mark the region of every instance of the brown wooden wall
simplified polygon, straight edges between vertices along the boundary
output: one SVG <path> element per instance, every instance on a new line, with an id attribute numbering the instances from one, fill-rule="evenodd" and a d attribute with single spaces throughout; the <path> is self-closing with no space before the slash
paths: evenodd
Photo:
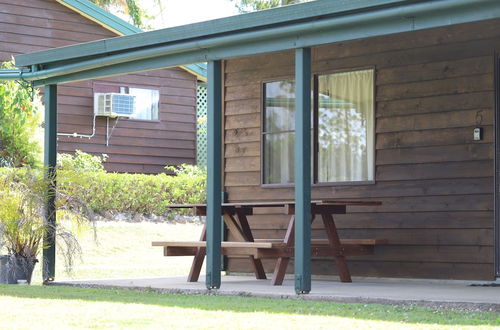
<path id="1" fill-rule="evenodd" d="M 196 77 L 180 68 L 173 68 L 103 79 L 98 81 L 89 81 L 60 85 L 58 95 L 58 132 L 71 133 L 92 134 L 93 100 L 93 83 L 126 85 L 132 87 L 155 89 L 160 90 L 159 121 L 146 121 L 123 119 L 118 122 L 107 147 L 105 143 L 106 120 L 101 117 L 97 119 L 97 135 L 90 140 L 70 137 L 59 137 L 58 142 L 58 152 L 72 152 L 76 149 L 95 154 L 107 154 L 109 158 L 105 166 L 109 171 L 155 173 L 164 171 L 163 166 L 195 162 L 196 134 Z M 9 60 L 14 55 L 106 38 L 115 37 L 114 33 L 53 0 L 0 0 L 0 61 Z"/>
<path id="2" fill-rule="evenodd" d="M 322 72 L 340 69 L 376 67 L 376 183 L 358 186 L 313 187 L 313 199 L 327 198 L 377 200 L 384 202 L 380 207 L 351 207 L 348 215 L 336 216 L 342 238 L 388 238 L 390 244 L 376 247 L 374 255 L 348 258 L 353 276 L 366 276 L 492 280 L 494 276 L 493 154 L 494 126 L 494 50 L 500 48 L 500 20 L 491 21 L 340 43 L 313 48 L 313 72 Z M 261 87 L 262 81 L 293 76 L 293 52 L 284 52 L 225 61 L 225 189 L 231 202 L 293 199 L 293 190 L 289 188 L 263 188 L 260 184 L 260 137 Z M 284 236 L 288 217 L 265 210 L 268 215 L 250 216 L 249 220 L 257 238 L 275 238 Z M 313 262 L 313 274 L 335 274 L 333 261 L 320 259 Z M 246 259 L 229 259 L 228 270 L 235 272 L 252 272 Z M 477 125 L 484 128 L 484 141 L 473 142 L 473 128 Z M 313 224 L 313 236 L 322 237 L 321 220 Z M 272 272 L 273 261 L 264 263 L 267 271 Z"/>

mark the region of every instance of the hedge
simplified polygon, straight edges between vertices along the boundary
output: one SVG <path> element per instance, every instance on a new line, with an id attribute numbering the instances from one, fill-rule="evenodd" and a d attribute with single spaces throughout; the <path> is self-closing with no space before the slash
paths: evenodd
<path id="1" fill-rule="evenodd" d="M 204 203 L 206 196 L 206 175 L 205 170 L 191 165 L 184 165 L 177 169 L 168 167 L 169 171 L 174 171 L 174 175 L 169 175 L 165 173 L 155 175 L 137 174 L 110 173 L 102 171 L 80 171 L 59 169 L 57 173 L 57 188 L 66 196 L 74 196 L 86 203 L 89 208 L 95 212 L 101 213 L 105 211 L 134 212 L 159 215 L 168 213 L 169 209 L 165 206 L 172 204 Z"/>

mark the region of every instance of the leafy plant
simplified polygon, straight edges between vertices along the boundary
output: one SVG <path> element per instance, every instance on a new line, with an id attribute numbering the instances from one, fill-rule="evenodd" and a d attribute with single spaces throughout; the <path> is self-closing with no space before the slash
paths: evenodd
<path id="1" fill-rule="evenodd" d="M 136 212 L 150 214 L 164 214 L 170 210 L 166 206 L 172 204 L 201 203 L 205 202 L 206 188 L 206 173 L 204 169 L 191 165 L 183 165 L 177 168 L 173 167 L 167 167 L 175 175 L 169 175 L 165 173 L 154 175 L 141 174 L 109 173 L 102 171 L 93 172 L 89 171 L 58 170 L 58 191 L 65 196 L 78 196 L 95 212 L 113 211 L 126 212 Z"/>
<path id="2" fill-rule="evenodd" d="M 66 170 L 70 170 L 78 172 L 104 172 L 104 168 L 103 163 L 107 160 L 108 156 L 106 154 L 102 154 L 102 156 L 96 156 L 83 152 L 79 150 L 75 150 L 75 155 L 67 154 L 58 154 L 57 163 L 58 169 L 66 171 Z"/>
<path id="3" fill-rule="evenodd" d="M 0 139 L 2 147 L 0 153 L 0 165 L 4 166 L 9 165 L 15 167 L 28 165 L 34 167 L 41 165 L 41 147 L 36 138 L 36 132 L 40 126 L 40 111 L 41 101 L 36 90 L 32 101 L 31 90 L 25 88 L 15 81 L 0 82 Z M 12 62 L 3 62 L 0 67 L 2 69 L 13 69 L 14 66 Z"/>
<path id="4" fill-rule="evenodd" d="M 39 252 L 49 246 L 43 245 L 43 237 L 50 231 L 54 232 L 59 242 L 58 246 L 60 251 L 65 257 L 67 270 L 70 271 L 75 257 L 82 252 L 75 235 L 64 226 L 68 224 L 75 224 L 79 226 L 85 225 L 91 216 L 86 207 L 77 196 L 68 196 L 58 191 L 56 196 L 57 224 L 53 225 L 45 222 L 46 205 L 47 199 L 51 197 L 47 189 L 51 181 L 43 176 L 44 171 L 24 168 L 20 169 L 2 169 L 0 179 L 0 220 L 0 240 L 5 248 L 8 255 L 18 258 L 36 259 Z"/>
<path id="5" fill-rule="evenodd" d="M 108 159 L 106 155 L 96 156 L 77 150 L 75 155 L 65 154 L 58 154 L 57 181 L 57 195 L 56 201 L 59 210 L 65 208 L 87 218 L 92 218 L 92 212 L 116 211 L 121 212 L 135 212 L 149 214 L 164 214 L 171 211 L 165 206 L 172 204 L 203 203 L 206 197 L 206 168 L 185 164 L 178 167 L 169 166 L 165 169 L 173 175 L 162 173 L 156 175 L 117 173 L 109 173 L 104 170 L 103 163 Z M 0 179 L 22 181 L 24 173 L 31 173 L 25 169 L 11 170 L 15 175 L 6 170 L 0 172 Z M 64 213 L 58 212 L 58 216 Z"/>
<path id="6" fill-rule="evenodd" d="M 21 186 L 3 183 L 1 200 L 3 208 L 0 212 L 0 221 L 2 225 L 2 238 L 7 250 L 7 254 L 17 257 L 28 258 L 36 258 L 37 253 L 42 240 L 46 232 L 46 228 L 43 222 L 43 217 L 37 213 L 33 204 L 36 202 L 31 194 L 25 194 Z"/>
<path id="7" fill-rule="evenodd" d="M 172 171 L 175 175 L 172 177 L 173 183 L 171 190 L 172 198 L 180 203 L 201 203 L 205 202 L 206 196 L 206 181 L 207 177 L 206 168 L 193 165 L 184 164 L 179 167 L 167 166 L 166 169 Z"/>
<path id="8" fill-rule="evenodd" d="M 151 19 L 156 17 L 147 13 L 141 8 L 139 0 L 89 0 L 107 10 L 112 11 L 116 11 L 122 14 L 128 15 L 131 19 L 134 25 L 140 28 L 151 28 L 143 23 L 145 19 Z M 163 5 L 161 0 L 154 0 L 154 4 L 160 13 L 163 11 Z"/>

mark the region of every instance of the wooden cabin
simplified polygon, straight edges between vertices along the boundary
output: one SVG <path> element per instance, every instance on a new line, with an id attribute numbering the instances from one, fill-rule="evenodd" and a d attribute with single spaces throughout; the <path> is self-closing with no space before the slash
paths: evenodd
<path id="1" fill-rule="evenodd" d="M 58 153 L 73 153 L 76 149 L 96 155 L 106 154 L 110 157 L 104 165 L 107 171 L 142 173 L 155 173 L 164 172 L 164 166 L 186 163 L 192 164 L 196 163 L 196 106 L 197 82 L 205 79 L 203 65 L 189 65 L 101 79 L 76 82 L 62 86 L 59 90 L 58 137 Z M 16 55 L 125 35 L 141 33 L 142 31 L 86 0 L 22 0 L 16 1 L 0 0 L 0 32 L 2 36 L 0 46 L 0 61 L 7 61 Z M 114 117 L 94 116 L 94 93 L 124 93 L 136 96 L 136 113 L 130 117 Z"/>
<path id="2" fill-rule="evenodd" d="M 372 199 L 382 201 L 382 206 L 351 208 L 349 214 L 336 216 L 342 238 L 387 238 L 390 244 L 375 247 L 375 255 L 348 258 L 352 275 L 359 276 L 490 280 L 495 277 L 494 192 L 494 140 L 496 47 L 500 47 L 500 19 L 330 44 L 312 47 L 313 99 L 313 178 L 312 199 Z M 293 179 L 294 51 L 285 51 L 226 60 L 223 64 L 224 88 L 224 189 L 230 202 L 263 201 L 294 198 Z M 289 217 L 265 209 L 266 215 L 249 216 L 255 238 L 283 237 Z M 312 262 L 313 275 L 329 275 L 336 272 L 330 259 L 319 259 Z M 251 272 L 250 264 L 243 258 L 229 258 L 226 269 L 231 272 Z M 314 221 L 312 237 L 324 238 L 321 221 Z M 264 261 L 265 271 L 272 272 L 273 260 Z M 475 128 L 481 129 L 481 138 L 475 141 Z"/>
<path id="3" fill-rule="evenodd" d="M 296 231 L 295 251 L 300 250 L 295 267 L 296 292 L 307 292 L 310 288 L 309 270 L 315 275 L 335 275 L 337 271 L 331 259 L 318 258 L 309 263 L 307 247 L 310 212 L 302 207 L 315 199 L 382 201 L 380 206 L 351 206 L 346 214 L 335 216 L 341 238 L 387 238 L 387 244 L 375 247 L 373 255 L 348 257 L 348 264 L 353 276 L 478 280 L 493 280 L 500 275 L 499 204 L 500 147 L 498 122 L 499 98 L 500 2 L 488 0 L 466 1 L 456 0 L 424 1 L 382 0 L 340 1 L 320 0 L 311 2 L 171 29 L 149 32 L 147 41 L 124 36 L 107 46 L 124 56 L 140 48 L 158 52 L 167 44 L 171 47 L 163 53 L 162 61 L 171 65 L 203 58 L 208 59 L 209 139 L 207 227 L 207 288 L 219 287 L 220 281 L 217 228 L 220 224 L 220 192 L 224 191 L 229 203 L 293 200 L 303 208 L 296 221 L 302 224 Z M 80 52 L 93 59 L 110 60 L 103 49 L 76 46 L 69 52 L 53 51 L 16 58 L 22 66 L 46 63 L 62 68 L 66 61 L 81 61 L 82 70 L 69 78 L 88 73 L 83 66 L 86 59 Z M 288 217 L 271 208 L 263 208 L 247 217 L 255 239 L 284 237 Z M 251 273 L 247 258 L 228 258 L 225 268 L 232 273 Z M 325 238 L 320 221 L 312 224 L 312 238 Z M 272 272 L 274 260 L 263 260 L 266 272 Z M 144 65 L 157 65 L 154 59 L 145 57 L 139 62 Z M 184 35 L 165 40 L 165 36 L 183 31 Z M 55 75 L 50 82 L 53 86 L 63 79 Z M 128 71 L 125 63 L 114 72 Z M 295 145 L 295 139 L 312 142 Z M 190 42 L 199 46 L 194 51 Z"/>

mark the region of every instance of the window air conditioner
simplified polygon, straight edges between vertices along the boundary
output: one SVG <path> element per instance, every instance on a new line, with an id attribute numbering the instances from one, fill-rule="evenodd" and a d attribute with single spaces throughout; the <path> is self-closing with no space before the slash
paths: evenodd
<path id="1" fill-rule="evenodd" d="M 135 111 L 136 105 L 136 97 L 132 95 L 127 94 L 113 93 L 94 93 L 94 114 L 98 116 L 117 117 L 129 117 L 133 115 Z"/>

